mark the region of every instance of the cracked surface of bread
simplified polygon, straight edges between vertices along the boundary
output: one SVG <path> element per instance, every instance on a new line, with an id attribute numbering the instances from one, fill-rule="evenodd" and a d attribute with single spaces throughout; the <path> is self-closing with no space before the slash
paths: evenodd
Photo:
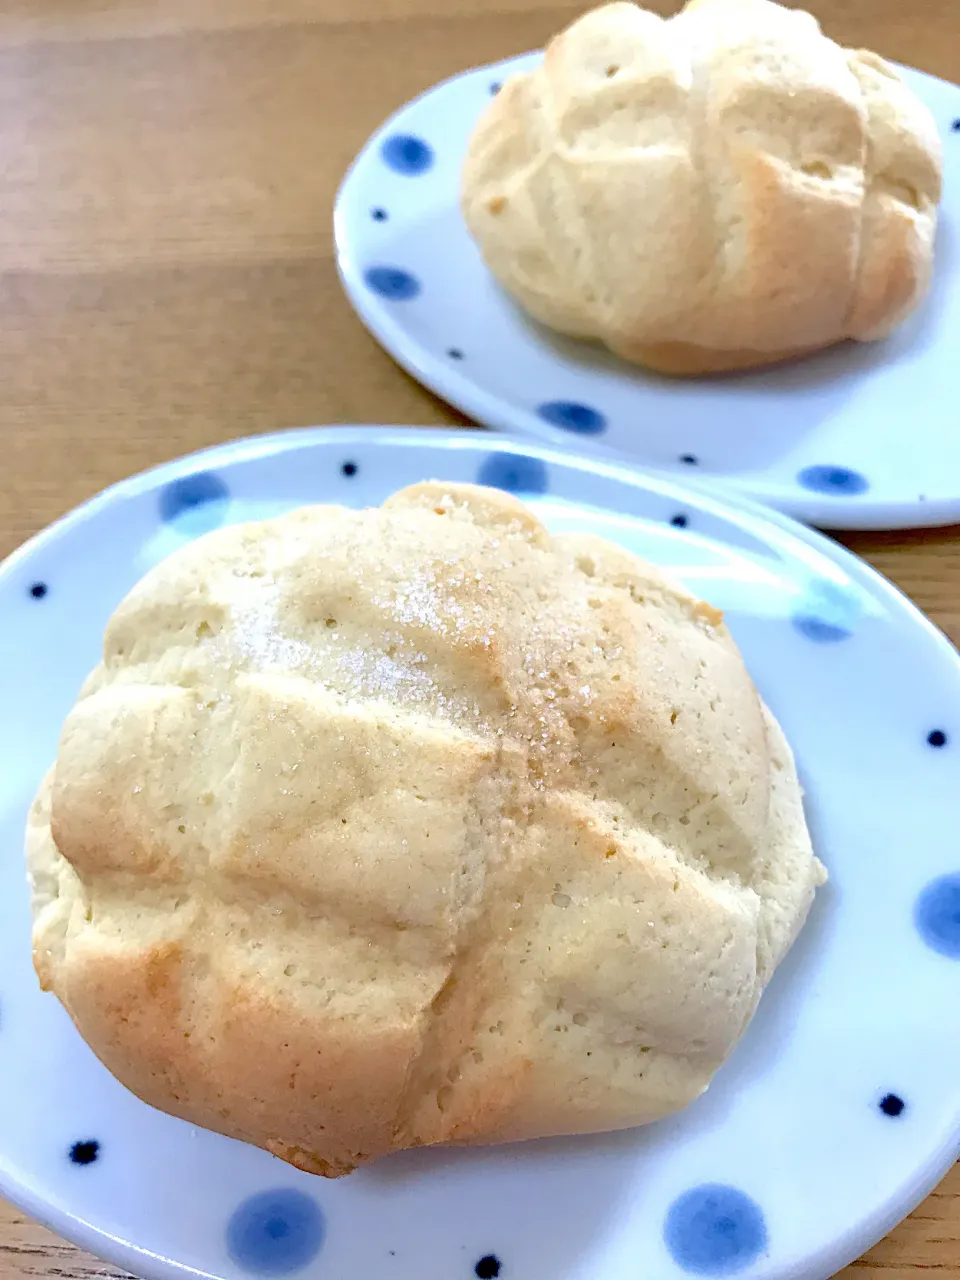
<path id="1" fill-rule="evenodd" d="M 103 657 L 65 723 L 56 763 L 35 800 L 27 833 L 37 971 L 106 1066 L 143 1100 L 192 1122 L 256 1144 L 307 1170 L 334 1176 L 395 1148 L 611 1129 L 648 1122 L 700 1095 L 747 1025 L 765 985 L 801 926 L 823 873 L 810 848 L 791 751 L 759 698 L 719 614 L 625 551 L 589 535 L 552 536 L 519 501 L 498 491 L 425 482 L 364 511 L 322 506 L 204 536 L 151 571 L 118 608 L 105 632 Z"/>
<path id="2" fill-rule="evenodd" d="M 762 0 L 695 0 L 667 21 L 631 3 L 612 3 L 585 15 L 549 44 L 543 66 L 508 80 L 484 113 L 472 137 L 463 173 L 462 202 L 466 222 L 493 274 L 536 319 L 565 334 L 601 340 L 620 355 L 668 374 L 698 374 L 773 363 L 848 339 L 873 340 L 889 334 L 918 304 L 929 284 L 941 187 L 941 147 L 935 121 L 890 65 L 875 54 L 843 48 L 824 35 L 812 15 Z"/>

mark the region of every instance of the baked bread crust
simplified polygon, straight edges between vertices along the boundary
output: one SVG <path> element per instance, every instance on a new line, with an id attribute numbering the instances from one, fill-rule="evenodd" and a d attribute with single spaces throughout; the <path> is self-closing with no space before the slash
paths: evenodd
<path id="1" fill-rule="evenodd" d="M 823 871 L 812 852 L 790 749 L 756 692 L 720 615 L 624 551 L 591 536 L 552 536 L 516 498 L 471 486 L 420 484 L 365 512 L 323 506 L 207 535 L 153 569 L 120 606 L 106 628 L 103 657 L 65 723 L 57 760 L 31 811 L 26 845 L 34 898 L 35 967 L 104 1064 L 141 1099 L 196 1124 L 257 1144 L 301 1168 L 333 1177 L 394 1148 L 612 1129 L 656 1120 L 699 1095 L 747 1025 L 763 989 L 802 924 Z"/>
<path id="2" fill-rule="evenodd" d="M 613 3 L 587 14 L 552 41 L 540 68 L 508 80 L 483 114 L 470 143 L 462 177 L 463 216 L 491 271 L 529 313 L 547 326 L 571 336 L 598 339 L 626 358 L 668 374 L 699 374 L 771 363 L 849 339 L 868 341 L 886 336 L 915 308 L 929 286 L 941 183 L 941 146 L 934 119 L 888 63 L 873 53 L 846 49 L 825 37 L 812 15 L 761 0 L 696 0 L 667 21 L 631 3 Z"/>

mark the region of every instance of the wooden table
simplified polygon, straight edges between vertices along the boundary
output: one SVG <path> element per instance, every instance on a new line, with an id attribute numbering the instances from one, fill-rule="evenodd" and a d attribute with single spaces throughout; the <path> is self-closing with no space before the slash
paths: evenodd
<path id="1" fill-rule="evenodd" d="M 344 168 L 369 132 L 399 103 L 459 68 L 537 47 L 581 7 L 549 0 L 41 0 L 0 0 L 0 504 L 0 554 L 108 483 L 191 449 L 264 430 L 330 421 L 444 424 L 458 419 L 403 375 L 366 335 L 341 294 L 332 258 L 331 201 Z M 960 82 L 960 41 L 955 0 L 819 0 L 819 13 L 830 34 Z M 957 641 L 960 637 L 960 530 L 851 538 L 849 543 L 895 581 Z M 847 1275 L 890 1280 L 960 1277 L 960 1179 L 957 1168 L 934 1196 Z M 0 1203 L 0 1279 L 118 1275 Z"/>

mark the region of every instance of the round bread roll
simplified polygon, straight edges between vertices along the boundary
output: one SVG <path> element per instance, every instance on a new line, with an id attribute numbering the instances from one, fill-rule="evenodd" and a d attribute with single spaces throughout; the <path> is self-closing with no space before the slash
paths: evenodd
<path id="1" fill-rule="evenodd" d="M 760 0 L 695 0 L 669 21 L 629 3 L 612 3 L 583 17 L 552 42 L 539 69 L 508 80 L 481 119 L 470 144 L 463 174 L 462 203 L 465 220 L 494 276 L 537 320 L 567 335 L 600 340 L 622 356 L 669 375 L 704 374 L 768 364 L 849 339 L 868 341 L 887 336 L 917 305 L 929 285 L 941 182 L 940 143 L 934 119 L 888 64 L 872 53 L 845 49 L 823 35 L 812 15 Z"/>
<path id="2" fill-rule="evenodd" d="M 103 657 L 65 723 L 56 763 L 31 812 L 27 843 L 35 913 L 35 967 L 104 1064 L 141 1099 L 192 1122 L 253 1143 L 306 1170 L 334 1177 L 395 1148 L 614 1129 L 654 1120 L 698 1097 L 743 1032 L 772 973 L 801 927 L 823 872 L 812 852 L 790 749 L 755 691 L 721 616 L 624 551 L 591 536 L 551 536 L 519 501 L 495 490 L 427 483 L 399 492 L 378 510 L 321 506 L 207 535 L 152 570 L 119 607 L 106 629 Z"/>

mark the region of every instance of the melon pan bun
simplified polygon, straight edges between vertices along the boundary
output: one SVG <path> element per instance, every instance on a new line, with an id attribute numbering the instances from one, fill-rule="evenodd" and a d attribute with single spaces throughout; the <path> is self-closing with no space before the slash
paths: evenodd
<path id="1" fill-rule="evenodd" d="M 922 300 L 931 276 L 941 177 L 941 144 L 933 118 L 892 67 L 874 53 L 843 48 L 824 35 L 812 15 L 761 0 L 696 0 L 667 21 L 630 3 L 613 3 L 587 14 L 551 42 L 541 67 L 509 79 L 482 115 L 470 143 L 462 178 L 462 208 L 467 225 L 493 275 L 534 318 L 564 334 L 601 341 L 622 356 L 667 374 L 691 375 L 769 364 L 850 339 L 871 341 L 888 335 Z"/>
<path id="2" fill-rule="evenodd" d="M 395 1148 L 613 1129 L 653 1121 L 698 1097 L 742 1034 L 770 977 L 801 927 L 823 873 L 810 847 L 792 755 L 718 613 L 625 551 L 591 536 L 552 536 L 518 500 L 493 490 L 426 482 L 364 512 L 324 505 L 209 534 L 154 568 L 117 609 L 106 630 L 103 657 L 65 723 L 56 762 L 31 811 L 26 847 L 34 897 L 35 968 L 107 1068 L 144 1101 L 194 1123 L 258 1145 L 302 1168 L 334 1177 Z"/>

